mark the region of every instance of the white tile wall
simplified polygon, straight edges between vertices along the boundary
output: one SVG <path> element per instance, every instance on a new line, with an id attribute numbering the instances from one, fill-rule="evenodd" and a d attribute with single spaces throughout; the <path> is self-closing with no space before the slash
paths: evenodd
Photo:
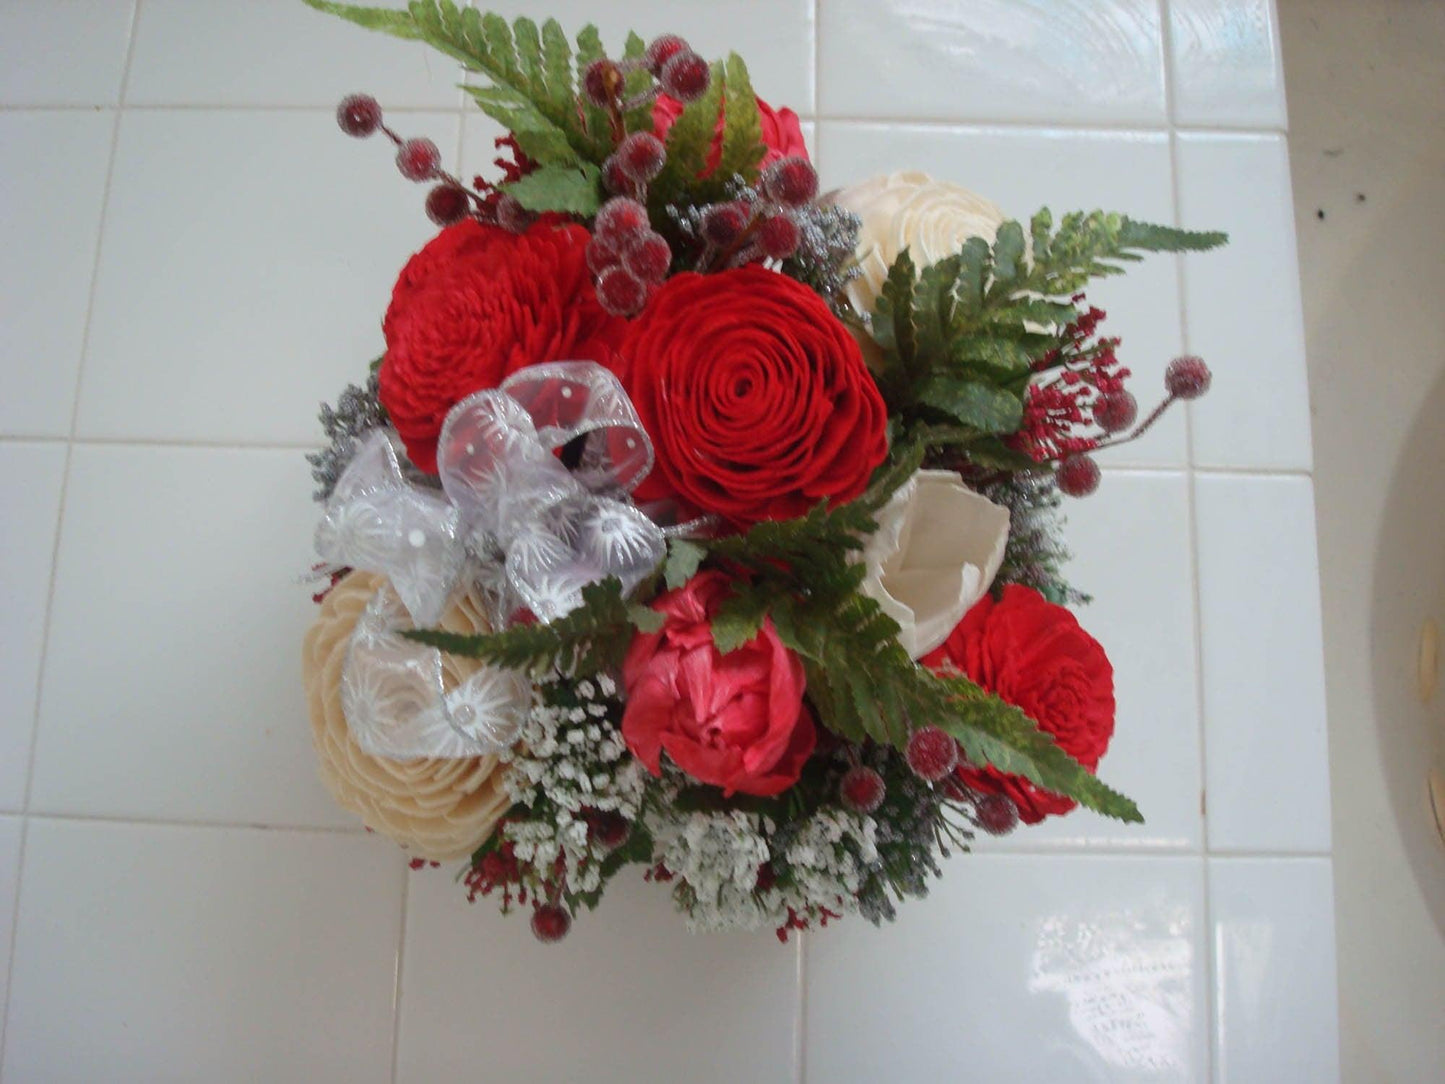
<path id="1" fill-rule="evenodd" d="M 947 1079 L 1326 1081 L 1336 1078 L 1329 844 L 1307 411 L 1275 17 L 1266 0 L 734 0 L 552 4 L 564 25 L 681 32 L 710 54 L 731 47 L 748 57 L 761 94 L 802 114 L 828 185 L 886 168 L 924 167 L 988 193 L 1013 214 L 1099 206 L 1236 234 L 1225 254 L 1151 261 L 1095 291 L 1145 389 L 1181 349 L 1206 354 L 1218 375 L 1213 396 L 1107 460 L 1103 490 L 1070 508 L 1075 580 L 1098 597 L 1082 619 L 1115 655 L 1120 729 L 1102 772 L 1140 800 L 1149 824 L 1130 829 L 1084 815 L 990 842 L 884 932 L 854 921 L 783 949 L 770 935 L 688 938 L 655 885 L 623 885 L 559 947 L 536 945 L 521 920 L 467 905 L 446 869 L 406 874 L 401 857 L 331 807 L 313 775 L 298 673 L 311 519 L 303 451 L 318 440 L 313 406 L 364 371 L 396 268 L 428 235 L 419 190 L 394 175 L 384 143 L 346 141 L 330 120 L 336 98 L 366 88 L 470 171 L 488 167 L 492 127 L 461 112 L 454 67 L 422 49 L 332 23 L 288 0 L 12 1 L 0 6 L 0 372 L 8 392 L 0 402 L 0 1080 L 417 1081 L 492 1073 L 512 1079 L 852 1081 Z"/>
<path id="2" fill-rule="evenodd" d="M 37 444 L 0 442 L 0 507 L 6 512 L 0 523 L 0 609 L 6 616 L 6 634 L 0 641 L 0 811 L 19 811 L 23 806 L 51 577 L 52 559 L 65 463 L 65 447 L 57 443 Z"/>
<path id="3" fill-rule="evenodd" d="M 1204 931 L 1203 872 L 1198 860 L 979 855 L 955 860 L 930 898 L 903 908 L 897 923 L 881 931 L 851 922 L 809 937 L 806 966 L 806 1081 L 810 1084 L 863 1084 L 868 1081 L 997 1080 L 1112 1082 L 1207 1081 L 1207 964 Z"/>
<path id="4" fill-rule="evenodd" d="M 1333 931 L 1334 915 L 1330 862 L 1320 859 L 1219 858 L 1210 860 L 1210 908 L 1216 957 L 1215 1028 L 1218 1052 L 1217 1077 L 1222 1082 L 1335 1080 L 1339 1075 L 1335 999 L 1320 997 L 1316 991 L 1335 987 L 1335 957 L 1333 936 L 1319 937 Z"/>

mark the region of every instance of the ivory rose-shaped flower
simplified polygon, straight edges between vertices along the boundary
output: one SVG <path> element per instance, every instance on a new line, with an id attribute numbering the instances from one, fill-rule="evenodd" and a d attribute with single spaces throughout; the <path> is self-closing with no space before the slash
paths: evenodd
<path id="1" fill-rule="evenodd" d="M 936 180 L 924 172 L 908 171 L 881 176 L 844 189 L 834 195 L 833 202 L 857 214 L 862 218 L 856 255 L 862 273 L 846 287 L 851 304 L 860 315 L 871 315 L 891 264 L 906 249 L 919 270 L 959 251 L 970 237 L 979 237 L 991 244 L 999 227 L 1007 218 L 996 204 L 958 185 Z"/>
<path id="2" fill-rule="evenodd" d="M 816 743 L 815 723 L 802 702 L 805 682 L 801 660 L 783 645 L 769 619 L 754 639 L 724 656 L 714 644 L 711 623 L 719 605 L 731 592 L 730 581 L 721 572 L 698 573 L 681 588 L 663 593 L 651 605 L 667 619 L 660 632 L 635 636 L 622 666 L 627 697 L 621 727 L 628 748 L 655 775 L 661 774 L 661 754 L 665 751 L 678 767 L 695 779 L 735 792 L 765 796 L 778 794 L 796 782 Z"/>
<path id="3" fill-rule="evenodd" d="M 1003 559 L 1010 522 L 1009 511 L 964 486 L 956 473 L 944 470 L 919 470 L 891 498 L 878 515 L 879 527 L 863 550 L 868 574 L 860 589 L 879 603 L 882 609 L 900 625 L 900 643 L 915 659 L 943 644 L 965 614 L 988 591 Z"/>

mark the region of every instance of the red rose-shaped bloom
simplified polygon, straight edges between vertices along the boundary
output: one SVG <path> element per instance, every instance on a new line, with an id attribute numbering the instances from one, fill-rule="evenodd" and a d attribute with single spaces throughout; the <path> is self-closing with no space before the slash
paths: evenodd
<path id="1" fill-rule="evenodd" d="M 410 259 L 398 278 L 383 326 L 387 349 L 380 373 L 380 399 L 414 463 L 425 471 L 436 472 L 436 441 L 448 410 L 471 392 L 496 386 L 515 370 L 541 361 L 590 360 L 611 364 L 626 323 L 604 312 L 598 303 L 584 256 L 589 234 L 579 226 L 540 220 L 521 236 L 469 218 L 447 228 Z"/>
<path id="2" fill-rule="evenodd" d="M 720 514 L 741 527 L 760 520 L 794 518 L 825 499 L 835 504 L 858 496 L 886 455 L 887 411 L 854 338 L 814 291 L 790 278 L 754 265 L 704 276 L 685 272 L 664 283 L 632 326 L 623 347 L 629 371 L 623 379 L 656 450 L 657 466 L 637 493 L 643 499 L 676 496 L 696 510 Z"/>
<path id="3" fill-rule="evenodd" d="M 760 116 L 762 141 L 767 150 L 760 164 L 764 166 L 781 158 L 797 156 L 807 159 L 808 155 L 799 119 L 793 111 L 787 108 L 775 109 L 758 97 L 757 102 Z M 665 142 L 667 134 L 684 108 L 682 103 L 665 94 L 659 96 L 653 107 L 654 134 Z M 706 178 L 715 170 L 720 161 L 724 126 L 724 117 L 720 107 L 717 124 L 704 171 L 699 175 Z"/>
<path id="4" fill-rule="evenodd" d="M 1035 590 L 1014 584 L 1005 588 L 999 601 L 987 596 L 972 608 L 941 647 L 919 660 L 936 671 L 955 669 L 1024 712 L 1055 738 L 1059 746 L 1092 772 L 1106 750 L 1114 728 L 1115 705 L 1112 667 L 1102 647 L 1083 629 L 1067 609 L 1048 602 Z M 993 768 L 964 765 L 955 772 L 958 778 L 977 791 L 1005 794 L 1016 803 L 1022 821 L 1035 824 L 1048 815 L 1068 813 L 1077 804 L 1072 800 L 1038 788 L 1028 780 Z"/>
<path id="5" fill-rule="evenodd" d="M 636 635 L 622 666 L 627 699 L 622 722 L 623 737 L 631 751 L 654 774 L 660 774 L 662 751 L 689 776 L 727 791 L 766 796 L 778 794 L 796 782 L 817 741 L 813 720 L 803 706 L 804 676 L 801 661 L 783 646 L 769 620 L 755 639 L 726 655 L 720 654 L 712 638 L 711 617 L 730 590 L 728 577 L 718 572 L 701 572 L 680 589 L 662 594 L 652 605 L 667 617 L 659 633 Z"/>

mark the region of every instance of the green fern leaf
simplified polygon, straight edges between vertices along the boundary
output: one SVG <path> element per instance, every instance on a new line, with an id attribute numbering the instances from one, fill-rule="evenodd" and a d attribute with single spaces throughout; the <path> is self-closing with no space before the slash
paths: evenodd
<path id="1" fill-rule="evenodd" d="M 586 217 L 596 213 L 601 201 L 600 170 L 591 162 L 574 165 L 552 165 L 543 167 L 503 187 L 502 191 L 515 197 L 525 210 L 537 213 L 550 211 L 574 214 Z"/>
<path id="2" fill-rule="evenodd" d="M 510 130 L 524 152 L 543 165 L 568 165 L 578 159 L 566 132 L 548 119 L 526 95 L 509 87 L 499 84 L 487 87 L 466 87 L 467 92 L 484 112 Z"/>
<path id="3" fill-rule="evenodd" d="M 409 11 L 403 11 L 387 8 L 370 8 L 357 5 L 333 2 L 329 0 L 302 0 L 309 6 L 316 10 L 340 17 L 364 28 L 387 33 L 400 38 L 416 40 L 422 36 L 415 24 Z"/>
<path id="4" fill-rule="evenodd" d="M 696 184 L 696 178 L 706 171 L 707 161 L 715 131 L 723 94 L 723 73 L 720 65 L 714 64 L 712 71 L 712 79 L 708 89 L 701 98 L 685 107 L 668 132 L 666 142 L 667 160 L 649 190 L 649 203 L 655 207 L 661 207 L 682 197 L 688 188 Z"/>
<path id="5" fill-rule="evenodd" d="M 726 59 L 724 70 L 724 125 L 719 164 L 713 176 L 716 185 L 723 185 L 735 175 L 742 175 L 749 183 L 757 179 L 760 162 L 767 152 L 762 140 L 761 119 L 756 97 L 744 61 L 735 52 Z"/>

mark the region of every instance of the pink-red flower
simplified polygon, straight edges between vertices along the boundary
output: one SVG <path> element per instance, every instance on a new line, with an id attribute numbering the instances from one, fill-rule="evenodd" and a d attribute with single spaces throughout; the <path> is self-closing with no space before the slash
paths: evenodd
<path id="1" fill-rule="evenodd" d="M 661 595 L 652 605 L 667 619 L 660 632 L 636 636 L 623 663 L 623 676 L 627 697 L 621 729 L 629 749 L 655 775 L 660 774 L 662 752 L 692 778 L 734 792 L 765 796 L 778 794 L 796 782 L 817 741 L 814 721 L 802 704 L 805 681 L 801 661 L 783 645 L 770 621 L 766 621 L 757 637 L 729 654 L 721 655 L 712 637 L 711 619 L 730 591 L 729 579 L 720 572 L 701 572 L 681 588 Z"/>

